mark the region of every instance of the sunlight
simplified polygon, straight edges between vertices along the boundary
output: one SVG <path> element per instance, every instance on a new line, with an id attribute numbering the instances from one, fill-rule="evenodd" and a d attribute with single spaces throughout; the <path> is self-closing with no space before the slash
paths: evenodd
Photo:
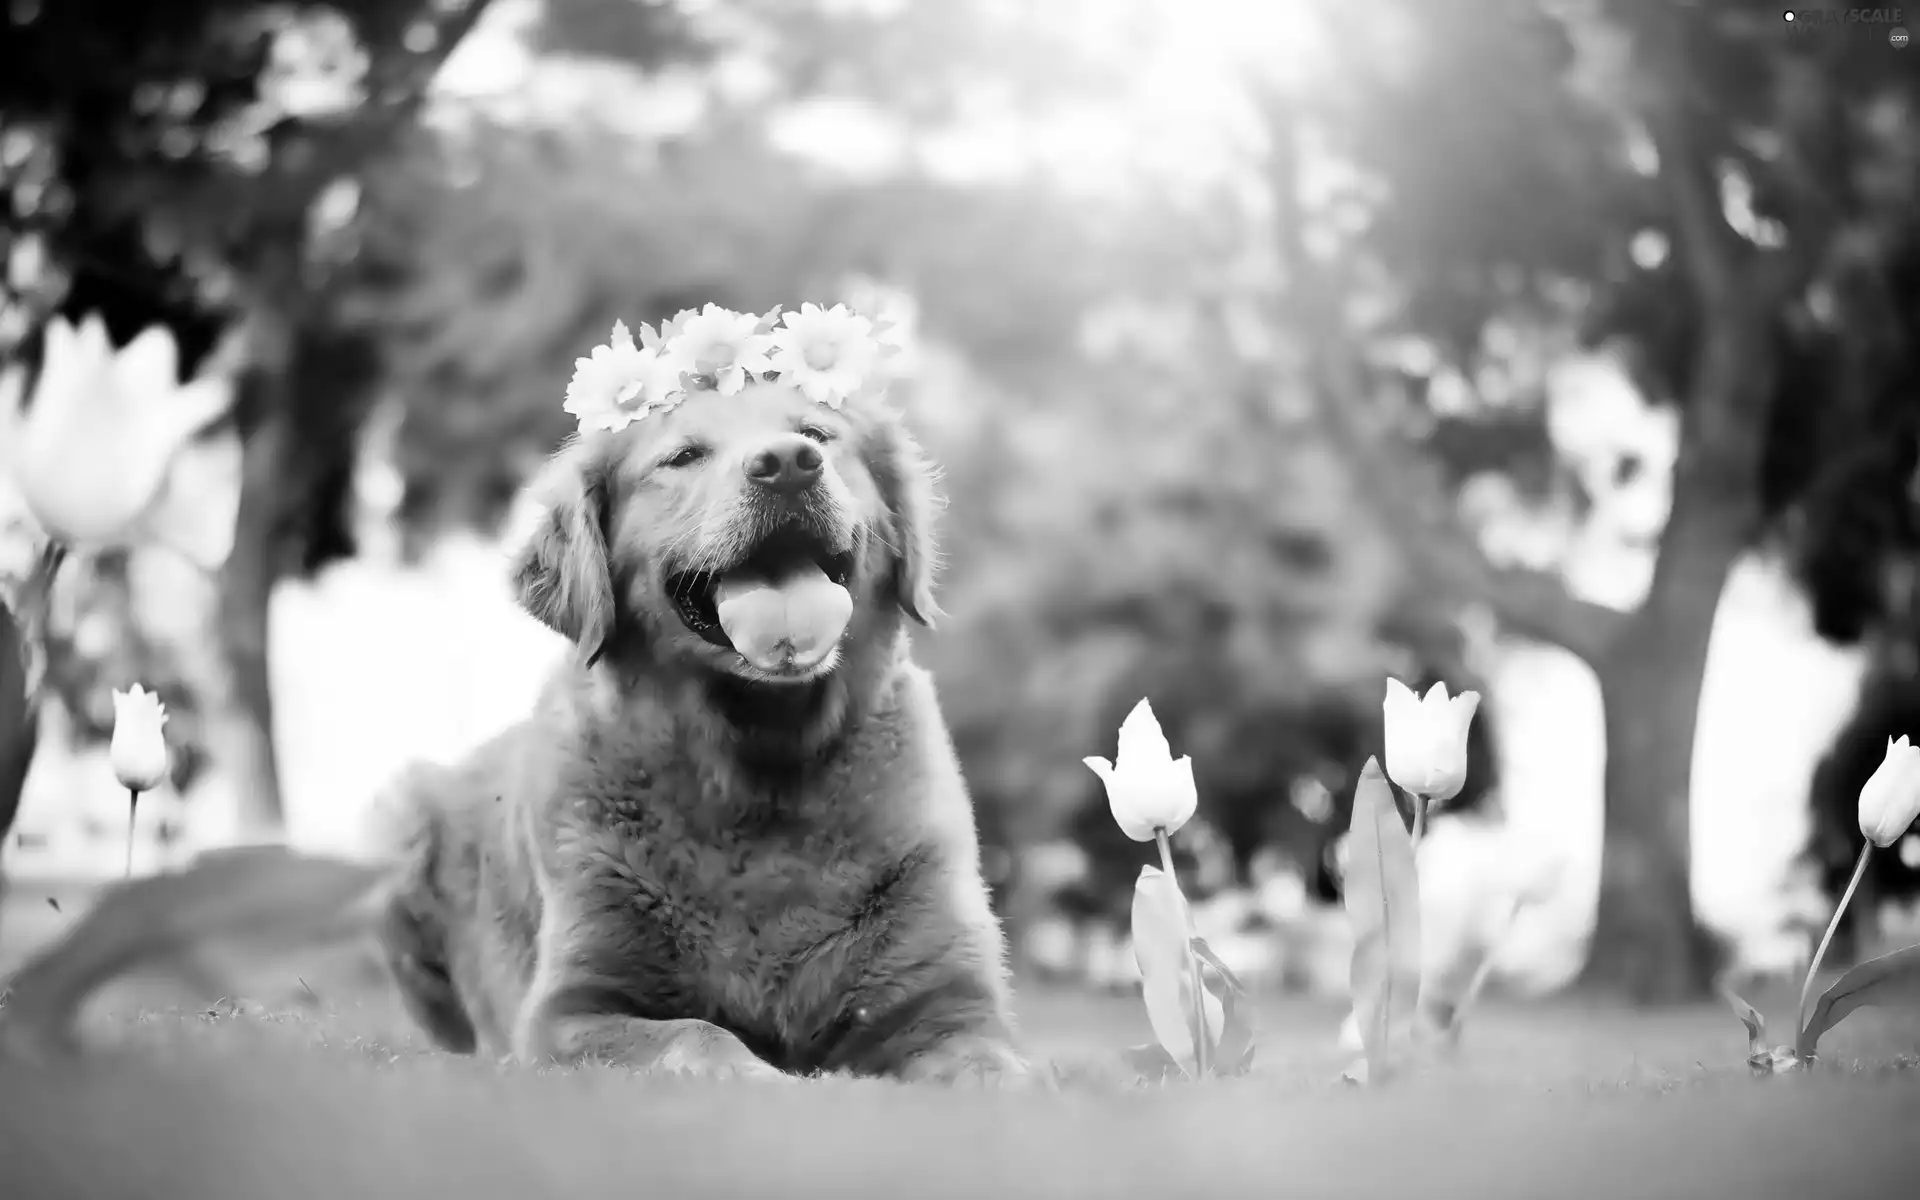
<path id="1" fill-rule="evenodd" d="M 1156 95 L 1177 96 L 1225 89 L 1237 91 L 1254 82 L 1288 90 L 1311 82 L 1317 70 L 1326 63 L 1329 32 L 1328 9 L 1317 0 L 1132 0 L 1144 12 L 1151 48 L 1147 76 Z"/>
<path id="2" fill-rule="evenodd" d="M 1328 11 L 1318 0 L 1080 0 L 1076 3 L 1029 0 L 1024 15 L 1063 34 L 1091 60 L 1124 66 L 1124 88 L 1117 104 L 1108 98 L 1064 111 L 1026 116 L 1037 159 L 1059 165 L 1070 184 L 1090 191 L 1123 187 L 1128 174 L 1183 181 L 1203 190 L 1239 169 L 1262 135 L 1254 100 L 1256 86 L 1288 91 L 1308 86 L 1328 61 Z"/>

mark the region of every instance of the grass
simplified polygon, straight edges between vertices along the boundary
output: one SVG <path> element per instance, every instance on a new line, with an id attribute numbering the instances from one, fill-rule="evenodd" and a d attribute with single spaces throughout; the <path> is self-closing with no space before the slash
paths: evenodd
<path id="1" fill-rule="evenodd" d="M 244 1200 L 364 1197 L 1081 1196 L 1865 1197 L 1901 1187 L 1920 1110 L 1920 1012 L 1863 1010 L 1830 1037 L 1824 1068 L 1811 1076 L 1754 1081 L 1744 1068 L 1744 1033 L 1726 1011 L 1709 1007 L 1640 1015 L 1557 1004 L 1496 1006 L 1478 1015 L 1460 1059 L 1373 1091 L 1339 1084 L 1338 1004 L 1281 999 L 1261 1003 L 1260 1061 L 1251 1077 L 1204 1086 L 1122 1089 L 1111 1076 L 1115 1050 L 1148 1037 L 1138 1001 L 1033 987 L 1022 990 L 1023 1021 L 1033 1048 L 1064 1066 L 1069 1083 L 1057 1093 L 1008 1094 L 858 1081 L 813 1081 L 792 1088 L 640 1079 L 611 1068 L 529 1071 L 441 1055 L 422 1044 L 386 994 L 338 963 L 312 963 L 249 990 L 263 1005 L 169 1006 L 151 989 L 105 996 L 90 1025 L 100 1053 L 59 1069 L 0 1064 L 0 1197 Z M 1755 997 L 1770 1014 L 1790 1012 L 1793 995 Z"/>

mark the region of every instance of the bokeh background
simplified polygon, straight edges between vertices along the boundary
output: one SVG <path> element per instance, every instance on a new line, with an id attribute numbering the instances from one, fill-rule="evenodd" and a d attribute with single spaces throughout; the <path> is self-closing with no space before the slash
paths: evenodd
<path id="1" fill-rule="evenodd" d="M 176 778 L 139 811 L 135 869 L 156 870 L 207 846 L 267 836 L 352 853 L 374 790 L 410 758 L 451 758 L 517 717 L 564 647 L 512 605 L 503 573 L 527 477 L 570 429 L 559 403 L 572 366 L 619 317 L 634 325 L 709 301 L 744 309 L 838 299 L 898 321 L 910 348 L 897 399 L 944 472 L 942 627 L 919 635 L 976 798 L 989 871 L 1026 971 L 1107 988 L 1129 985 L 1124 913 L 1147 849 L 1118 834 L 1084 755 L 1112 755 L 1118 721 L 1144 695 L 1197 772 L 1201 815 L 1175 840 L 1205 933 L 1258 986 L 1344 992 L 1350 950 L 1339 905 L 1339 841 L 1359 765 L 1378 750 L 1384 677 L 1481 690 L 1469 785 L 1421 851 L 1431 958 L 1492 945 L 1503 984 L 1537 993 L 1577 982 L 1645 1001 L 1702 996 L 1717 971 L 1788 972 L 1803 962 L 1858 851 L 1854 798 L 1890 734 L 1920 735 L 1920 69 L 1893 15 L 1631 0 L 381 0 L 309 3 L 8 0 L 0 12 L 0 366 L 32 384 L 47 318 L 101 313 L 119 345 L 157 324 L 178 339 L 184 377 L 228 380 L 233 403 L 190 449 L 191 477 L 233 548 L 214 573 L 155 547 L 70 564 L 54 598 L 48 699 L 32 706 L 0 653 L 0 853 L 20 909 L 40 881 L 117 875 L 127 813 L 104 757 L 113 689 L 140 680 L 169 701 Z M 1841 956 L 1900 935 L 1920 876 L 1920 836 L 1877 858 Z M 37 535 L 17 505 L 0 513 L 6 561 L 30 562 Z M 1511 880 L 1532 870 L 1553 885 L 1509 930 Z"/>

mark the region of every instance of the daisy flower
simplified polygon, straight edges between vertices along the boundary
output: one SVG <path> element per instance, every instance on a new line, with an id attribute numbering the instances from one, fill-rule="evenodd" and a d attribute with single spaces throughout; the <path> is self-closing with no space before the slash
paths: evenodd
<path id="1" fill-rule="evenodd" d="M 564 410 L 578 419 L 581 430 L 618 431 L 656 409 L 671 407 L 677 398 L 683 364 L 674 359 L 650 329 L 642 328 L 650 343 L 645 349 L 635 344 L 632 333 L 623 322 L 616 322 L 607 343 L 594 348 L 589 357 L 576 359 L 575 371 L 567 389 Z"/>
<path id="2" fill-rule="evenodd" d="M 884 351 L 872 322 L 838 303 L 829 310 L 808 302 L 796 313 L 786 313 L 782 327 L 774 332 L 774 368 L 780 371 L 782 380 L 796 384 L 810 400 L 837 408 L 850 396 L 859 391 Z"/>
<path id="3" fill-rule="evenodd" d="M 718 393 L 732 396 L 745 388 L 749 374 L 760 374 L 774 369 L 768 357 L 773 345 L 771 337 L 756 331 L 761 319 L 756 315 L 738 313 L 710 303 L 696 314 L 684 314 L 674 320 L 679 332 L 670 339 L 680 357 L 691 365 L 692 371 L 711 377 Z"/>

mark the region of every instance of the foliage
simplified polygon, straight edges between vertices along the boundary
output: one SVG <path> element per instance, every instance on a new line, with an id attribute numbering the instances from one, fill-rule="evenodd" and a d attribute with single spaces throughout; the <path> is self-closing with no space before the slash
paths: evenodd
<path id="1" fill-rule="evenodd" d="M 657 144 L 618 139 L 590 113 L 552 127 L 504 123 L 477 112 L 426 132 L 362 192 L 349 312 L 380 339 L 400 417 L 397 455 L 408 486 L 402 514 L 415 530 L 497 525 L 517 485 L 566 430 L 556 399 L 572 362 L 616 317 L 643 322 L 706 299 L 750 309 L 803 296 L 834 298 L 848 277 L 868 274 L 911 288 L 927 342 L 962 356 L 957 379 L 925 383 L 907 401 L 946 476 L 945 605 L 955 619 L 925 643 L 991 840 L 1021 845 L 1098 812 L 1097 784 L 1074 765 L 1097 747 L 1097 731 L 1152 678 L 1179 739 L 1216 764 L 1206 790 L 1243 861 L 1265 840 L 1293 843 L 1314 875 L 1340 817 L 1307 830 L 1278 802 L 1291 780 L 1319 773 L 1337 793 L 1352 782 L 1333 765 L 1367 742 L 1383 625 L 1408 629 L 1430 664 L 1457 676 L 1444 628 L 1400 608 L 1390 546 L 1353 517 L 1338 463 L 1298 417 L 1275 412 L 1221 342 L 1195 356 L 1181 338 L 1219 338 L 1206 313 L 1206 282 L 1221 251 L 1151 191 L 1089 204 L 1037 178 L 979 184 L 910 171 L 876 178 L 837 176 L 783 152 L 768 137 L 766 102 L 715 105 L 690 131 Z M 868 97 L 888 114 L 933 122 L 944 107 L 899 94 L 911 81 L 867 71 L 883 47 L 930 46 L 919 27 L 863 26 L 861 38 L 796 16 L 778 44 L 778 97 L 830 88 L 794 64 L 827 42 L 839 55 L 831 90 Z M 1124 849 L 1100 840 L 1101 894 L 1117 906 L 1132 883 Z M 984 68 L 959 55 L 933 58 L 953 89 Z M 952 24 L 967 6 L 919 7 L 901 20 Z"/>
<path id="2" fill-rule="evenodd" d="M 0 48 L 0 115 L 32 145 L 5 184 L 39 206 L 13 232 L 48 237 L 51 287 L 34 304 L 161 303 L 195 360 L 264 284 L 296 297 L 286 390 L 255 389 L 253 409 L 285 410 L 296 443 L 275 525 L 294 570 L 352 551 L 342 520 L 360 427 L 379 404 L 395 407 L 403 519 L 418 540 L 450 527 L 497 528 L 519 483 L 566 431 L 557 400 L 571 363 L 617 316 L 638 323 L 708 299 L 744 308 L 840 294 L 857 274 L 901 284 L 918 298 L 926 340 L 961 364 L 906 398 L 946 472 L 947 627 L 924 642 L 991 839 L 1013 845 L 1071 830 L 1096 851 L 1095 907 L 1120 908 L 1133 868 L 1078 765 L 1132 700 L 1151 690 L 1176 746 L 1199 763 L 1203 813 L 1243 863 L 1261 843 L 1283 842 L 1327 895 L 1326 848 L 1346 823 L 1355 762 L 1378 750 L 1373 683 L 1385 671 L 1470 684 L 1451 619 L 1459 589 L 1430 588 L 1401 531 L 1371 514 L 1309 403 L 1228 335 L 1222 311 L 1257 258 L 1288 266 L 1282 212 L 1236 203 L 1231 180 L 1200 205 L 1160 183 L 1094 196 L 1039 172 L 969 181 L 903 162 L 883 171 L 841 171 L 794 157 L 774 134 L 782 119 L 813 102 L 854 104 L 894 132 L 936 133 L 983 106 L 1035 112 L 1121 97 L 1138 66 L 1055 23 L 989 4 L 858 5 L 554 0 L 531 29 L 535 48 L 624 83 L 553 121 L 452 99 L 375 137 L 378 103 L 236 131 L 262 102 L 273 42 L 256 5 L 202 0 L 116 26 L 85 2 L 53 7 Z M 1377 38 L 1333 37 L 1320 68 L 1342 85 L 1269 91 L 1263 116 L 1298 131 L 1322 185 L 1299 212 L 1332 292 L 1378 377 L 1405 385 L 1388 415 L 1441 470 L 1415 506 L 1445 512 L 1457 486 L 1492 472 L 1517 480 L 1522 497 L 1584 505 L 1587 482 L 1547 436 L 1546 364 L 1581 338 L 1621 348 L 1654 400 L 1687 405 L 1704 314 L 1663 174 L 1647 165 L 1647 113 L 1668 99 L 1752 193 L 1753 214 L 1825 249 L 1807 302 L 1779 314 L 1764 476 L 1766 531 L 1797 555 L 1828 631 L 1851 637 L 1898 612 L 1895 563 L 1917 545 L 1903 484 L 1912 466 L 1913 179 L 1911 78 L 1855 40 L 1788 41 L 1731 5 L 1602 6 L 1576 20 L 1561 6 L 1397 1 L 1375 11 Z M 415 6 L 348 5 L 375 94 L 425 61 L 407 35 Z M 636 135 L 626 117 L 667 101 L 667 84 L 697 97 L 697 115 L 675 131 Z M 1495 786 L 1485 721 L 1473 733 L 1468 808 Z M 1308 816 L 1285 797 L 1311 780 L 1334 793 L 1332 812 Z M 298 277 L 246 274 L 289 244 L 307 255 Z M 32 64 L 86 60 L 100 71 L 53 73 Z M 346 216 L 314 235 L 322 197 Z"/>
<path id="3" fill-rule="evenodd" d="M 1517 476 L 1515 492 L 1580 511 L 1585 484 L 1550 439 L 1527 435 L 1547 416 L 1543 370 L 1567 330 L 1622 357 L 1646 398 L 1679 414 L 1673 514 L 1645 613 L 1630 623 L 1569 603 L 1559 582 L 1481 562 L 1470 546 L 1427 554 L 1426 570 L 1467 603 L 1486 603 L 1515 631 L 1565 644 L 1600 670 L 1615 746 L 1647 736 L 1648 752 L 1610 760 L 1607 837 L 1615 866 L 1636 853 L 1681 860 L 1664 831 L 1677 825 L 1640 796 L 1684 795 L 1691 726 L 1651 715 L 1634 688 L 1682 697 L 1696 690 L 1722 564 L 1758 546 L 1785 549 L 1809 586 L 1821 631 L 1847 640 L 1903 618 L 1901 589 L 1915 545 L 1907 480 L 1913 455 L 1910 259 L 1920 175 L 1911 149 L 1916 80 L 1881 28 L 1801 30 L 1739 4 L 1388 5 L 1380 23 L 1395 35 L 1338 47 L 1342 89 L 1274 104 L 1275 124 L 1311 147 L 1331 147 L 1354 181 L 1297 214 L 1325 234 L 1345 208 L 1330 250 L 1288 260 L 1324 277 L 1302 303 L 1311 311 L 1365 300 L 1373 321 L 1350 329 L 1371 365 L 1346 379 L 1355 391 L 1380 381 L 1415 403 L 1383 404 L 1427 451 L 1449 459 L 1442 484 L 1490 469 Z M 1654 903 L 1625 870 L 1606 870 L 1594 972 L 1638 990 L 1689 989 L 1705 977 L 1680 882 Z M 1445 489 L 1425 486 L 1396 499 L 1404 543 L 1416 552 L 1431 539 L 1422 514 L 1448 501 Z"/>
<path id="4" fill-rule="evenodd" d="M 1418 1010 L 1421 972 L 1420 900 L 1413 843 L 1394 801 L 1393 790 L 1375 759 L 1368 759 L 1355 797 L 1345 899 L 1354 937 L 1352 988 L 1354 1012 L 1364 1052 L 1366 1082 L 1384 1082 L 1402 1057 L 1397 1046 L 1411 1035 Z"/>
<path id="5" fill-rule="evenodd" d="M 1860 687 L 1853 716 L 1840 728 L 1814 771 L 1811 789 L 1812 834 L 1806 854 L 1820 874 L 1823 890 L 1837 897 L 1854 867 L 1859 845 L 1858 800 L 1862 787 L 1882 761 L 1888 739 L 1909 735 L 1920 728 L 1920 661 L 1908 631 L 1894 630 L 1874 640 L 1875 651 Z M 1907 863 L 1897 846 L 1895 852 L 1875 855 L 1861 884 L 1861 902 L 1848 908 L 1839 930 L 1844 945 L 1854 945 L 1851 937 L 1882 900 L 1905 901 L 1920 892 L 1920 869 Z"/>
<path id="6" fill-rule="evenodd" d="M 1749 1065 L 1755 1075 L 1764 1077 L 1810 1068 L 1817 1060 L 1818 1041 L 1849 1014 L 1862 1007 L 1910 999 L 1920 974 L 1920 945 L 1912 946 L 1862 962 L 1843 974 L 1824 991 L 1803 1024 L 1796 1022 L 1794 1042 L 1768 1048 L 1765 1019 L 1758 1009 L 1730 992 L 1724 996 L 1749 1033 Z"/>
<path id="7" fill-rule="evenodd" d="M 1346 275 L 1390 280 L 1394 317 L 1382 331 L 1419 336 L 1437 355 L 1421 378 L 1462 377 L 1475 385 L 1469 410 L 1437 423 L 1428 444 L 1449 461 L 1515 468 L 1553 448 L 1515 435 L 1543 398 L 1537 387 L 1505 388 L 1528 345 L 1514 338 L 1515 321 L 1576 319 L 1586 341 L 1624 347 L 1650 399 L 1684 406 L 1693 390 L 1701 301 L 1687 279 L 1687 236 L 1661 191 L 1637 88 L 1668 88 L 1710 155 L 1725 158 L 1735 207 L 1750 206 L 1751 236 L 1807 239 L 1820 262 L 1807 293 L 1823 303 L 1777 314 L 1783 361 L 1773 380 L 1762 491 L 1814 589 L 1824 629 L 1850 639 L 1884 610 L 1874 564 L 1916 548 L 1911 507 L 1900 501 L 1914 453 L 1910 328 L 1916 311 L 1914 199 L 1920 186 L 1911 130 L 1920 89 L 1904 60 L 1872 36 L 1785 35 L 1776 16 L 1729 3 L 1696 4 L 1683 14 L 1637 4 L 1604 5 L 1596 20 L 1568 17 L 1564 8 L 1474 1 L 1460 6 L 1389 5 L 1412 51 L 1401 58 L 1355 44 L 1338 64 L 1353 85 L 1305 102 L 1306 120 L 1371 185 L 1339 200 L 1372 201 L 1371 218 L 1348 251 Z"/>
<path id="8" fill-rule="evenodd" d="M 10 267 L 0 293 L 0 352 L 38 363 L 40 322 L 51 313 L 100 313 L 117 344 L 156 323 L 171 330 L 180 344 L 182 374 L 191 377 L 224 342 L 235 349 L 221 369 L 244 368 L 234 418 L 239 432 L 275 457 L 268 494 L 253 494 L 236 553 L 243 562 L 264 559 L 267 585 L 286 569 L 312 568 L 352 550 L 343 524 L 357 430 L 371 379 L 353 369 L 365 357 L 326 332 L 324 264 L 306 260 L 315 202 L 328 186 L 363 170 L 407 120 L 439 60 L 486 3 L 263 3 L 258 0 L 203 0 L 131 10 L 90 0 L 69 3 L 15 6 L 0 37 L 0 178 L 0 250 Z M 130 605 L 122 574 L 111 561 L 98 576 L 87 625 L 53 629 L 54 683 L 86 738 L 107 732 L 94 706 L 102 682 L 126 682 L 130 668 L 169 695 L 189 779 L 199 750 L 186 670 L 164 670 L 153 646 L 124 619 Z M 291 432 L 260 442 L 261 429 Z"/>

